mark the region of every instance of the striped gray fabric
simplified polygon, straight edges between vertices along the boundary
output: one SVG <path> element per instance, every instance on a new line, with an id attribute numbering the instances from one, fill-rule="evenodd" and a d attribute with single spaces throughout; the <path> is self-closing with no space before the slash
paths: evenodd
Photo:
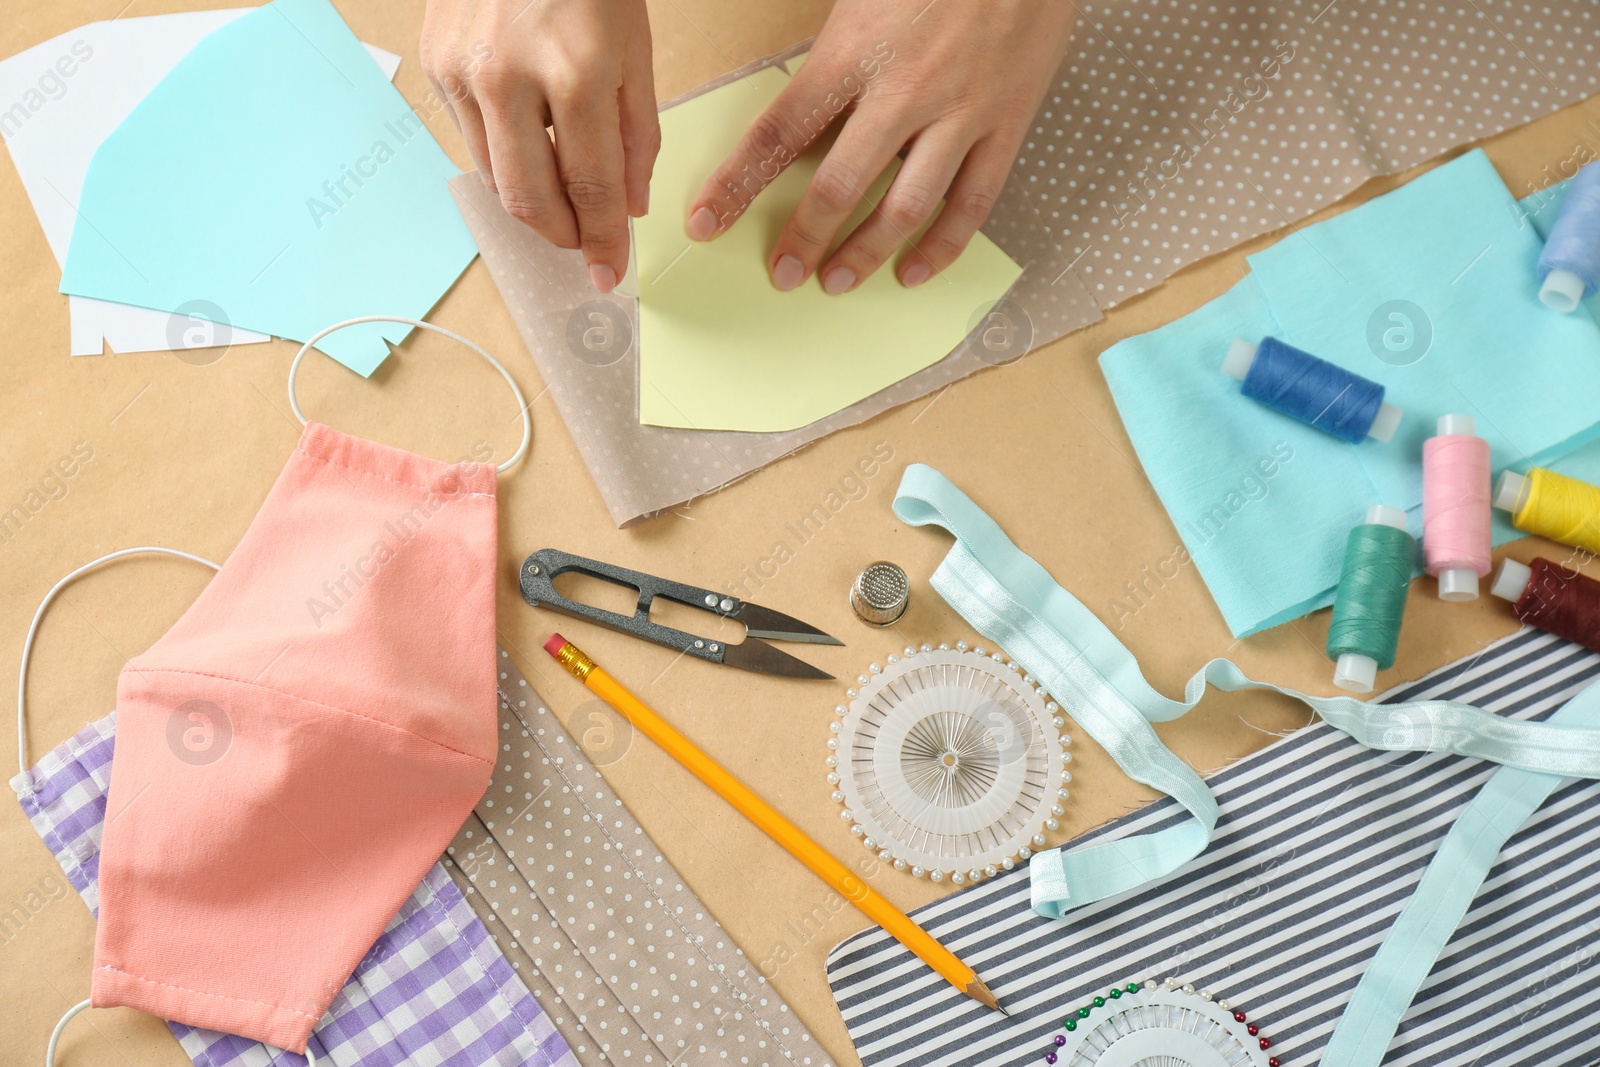
<path id="1" fill-rule="evenodd" d="M 1026 870 L 1005 874 L 915 911 L 914 918 L 979 972 L 1012 1014 L 1002 1019 L 947 986 L 879 930 L 865 931 L 837 945 L 828 959 L 828 981 L 865 1066 L 1039 1065 L 1067 1008 L 1126 981 L 1176 976 L 1246 1009 L 1286 1067 L 1316 1064 L 1349 995 L 1455 818 L 1495 767 L 1452 755 L 1375 752 L 1319 722 L 1209 777 L 1222 812 L 1213 846 L 1166 882 L 1047 921 L 1031 912 Z M 1402 1023 L 1384 1065 L 1591 1065 L 1600 1062 L 1600 983 L 1595 980 L 1600 931 L 1600 784 L 1566 782 L 1510 841 Z M 1525 630 L 1379 699 L 1449 698 L 1517 718 L 1543 719 L 1600 675 L 1600 656 L 1534 630 Z M 1174 802 L 1165 799 L 1082 836 L 1075 844 L 1161 829 L 1187 817 Z M 1417 728 L 1396 715 L 1396 730 Z"/>

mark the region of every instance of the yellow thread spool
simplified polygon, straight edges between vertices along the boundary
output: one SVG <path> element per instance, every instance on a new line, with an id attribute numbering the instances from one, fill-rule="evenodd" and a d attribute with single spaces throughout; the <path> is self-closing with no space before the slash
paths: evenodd
<path id="1" fill-rule="evenodd" d="M 1600 487 L 1535 466 L 1525 476 L 1509 471 L 1502 473 L 1495 497 L 1495 507 L 1511 512 L 1513 525 L 1518 529 L 1600 555 Z"/>

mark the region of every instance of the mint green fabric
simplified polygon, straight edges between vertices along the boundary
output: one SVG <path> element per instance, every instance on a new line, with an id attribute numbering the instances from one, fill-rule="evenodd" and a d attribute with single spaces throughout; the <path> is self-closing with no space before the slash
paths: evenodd
<path id="1" fill-rule="evenodd" d="M 1600 468 L 1600 448 L 1564 460 L 1600 434 L 1600 326 L 1591 314 L 1559 315 L 1538 303 L 1535 266 L 1543 240 L 1480 151 L 1473 151 L 1355 209 L 1297 232 L 1249 259 L 1251 273 L 1221 298 L 1158 330 L 1122 341 L 1101 355 L 1100 366 L 1143 466 L 1234 635 L 1243 637 L 1331 603 L 1347 533 L 1371 504 L 1384 503 L 1408 510 L 1412 535 L 1420 535 L 1421 446 L 1442 413 L 1475 415 L 1479 433 L 1489 440 L 1495 469 L 1547 464 L 1581 477 Z M 1348 445 L 1245 399 L 1218 367 L 1233 337 L 1256 341 L 1268 333 L 1383 384 L 1406 416 L 1393 442 Z M 1497 518 L 1496 543 L 1519 535 Z"/>
<path id="2" fill-rule="evenodd" d="M 1539 774 L 1600 778 L 1600 729 L 1504 719 L 1467 705 L 1433 700 L 1386 704 L 1376 717 L 1368 704 L 1351 697 L 1316 697 L 1248 678 L 1226 658 L 1210 661 L 1188 681 L 1182 701 L 1168 699 L 1149 685 L 1133 656 L 1102 621 L 1017 547 L 981 508 L 933 468 L 914 463 L 906 468 L 894 502 L 895 514 L 910 525 L 939 525 L 957 540 L 932 577 L 933 588 L 980 633 L 997 643 L 1054 696 L 1064 710 L 1134 779 L 1171 795 L 1192 818 L 1160 832 L 1036 855 L 1029 865 L 1033 908 L 1044 916 L 1058 917 L 1070 908 L 1133 889 L 1171 873 L 1205 849 L 1215 825 L 1218 809 L 1204 780 L 1160 742 L 1151 724 L 1176 719 L 1196 705 L 1211 685 L 1223 690 L 1262 689 L 1291 696 L 1367 747 L 1392 751 L 1447 751 Z"/>
<path id="3" fill-rule="evenodd" d="M 193 49 L 100 146 L 88 171 L 62 277 L 61 292 L 210 318 L 224 317 L 231 325 L 298 340 L 347 317 L 380 314 L 422 319 L 474 257 L 476 249 L 445 185 L 458 171 L 327 0 L 277 0 L 218 29 Z M 365 376 L 371 372 L 410 328 L 375 322 L 325 337 L 318 347 Z"/>

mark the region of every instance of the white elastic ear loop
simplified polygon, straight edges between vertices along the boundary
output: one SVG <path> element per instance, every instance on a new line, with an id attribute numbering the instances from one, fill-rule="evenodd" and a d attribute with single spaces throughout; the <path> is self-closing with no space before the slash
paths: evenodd
<path id="1" fill-rule="evenodd" d="M 68 1009 L 55 1026 L 50 1036 L 47 1048 L 45 1067 L 56 1067 L 56 1051 L 59 1040 L 67 1024 L 76 1016 L 91 1006 L 90 1000 L 86 999 Z M 315 1067 L 317 1061 L 314 1054 L 308 1044 L 304 1054 L 308 1067 Z"/>
<path id="2" fill-rule="evenodd" d="M 352 318 L 332 325 L 316 333 L 303 344 L 292 361 L 288 377 L 288 395 L 291 408 L 297 419 L 304 425 L 309 421 L 299 407 L 295 393 L 295 380 L 302 360 L 316 342 L 336 331 L 353 325 L 376 322 L 400 323 L 441 334 L 475 351 L 497 370 L 510 387 L 517 401 L 523 425 L 521 442 L 512 456 L 496 467 L 497 473 L 504 473 L 519 462 L 525 455 L 531 443 L 531 418 L 522 391 L 504 366 L 486 350 L 459 334 L 428 322 L 396 316 L 375 315 Z"/>
<path id="3" fill-rule="evenodd" d="M 17 702 L 17 728 L 19 764 L 22 779 L 32 787 L 27 758 L 27 745 L 25 715 L 25 693 L 31 650 L 44 613 L 53 600 L 65 586 L 86 573 L 115 560 L 137 554 L 158 554 L 174 556 L 205 565 L 219 571 L 219 565 L 202 557 L 175 549 L 157 546 L 142 546 L 119 550 L 100 557 L 78 568 L 59 580 L 43 598 L 29 626 L 22 652 L 21 667 L 19 672 Z"/>

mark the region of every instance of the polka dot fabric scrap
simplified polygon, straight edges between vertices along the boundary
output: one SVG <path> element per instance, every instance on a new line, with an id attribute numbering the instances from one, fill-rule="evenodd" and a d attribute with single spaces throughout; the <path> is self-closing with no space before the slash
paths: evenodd
<path id="1" fill-rule="evenodd" d="M 485 796 L 447 852 L 444 865 L 583 1066 L 691 1067 L 731 1064 L 780 1067 L 832 1067 L 826 1053 L 667 861 L 503 650 L 499 654 L 501 757 Z"/>

